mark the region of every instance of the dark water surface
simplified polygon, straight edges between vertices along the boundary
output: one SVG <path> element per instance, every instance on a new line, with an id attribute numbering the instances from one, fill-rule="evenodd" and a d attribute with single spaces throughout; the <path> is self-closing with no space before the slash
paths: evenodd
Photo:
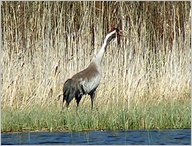
<path id="1" fill-rule="evenodd" d="M 132 145 L 136 144 L 143 145 L 153 144 L 158 145 L 164 144 L 175 145 L 190 145 L 191 143 L 191 129 L 181 129 L 179 130 L 137 130 L 115 131 L 100 131 L 78 132 L 37 132 L 15 133 L 8 133 L 10 134 L 2 133 L 1 136 L 1 144 L 7 145 L 12 144 L 20 145 L 21 144 L 29 145 L 32 144 L 41 145 L 52 144 L 56 145 L 73 144 L 73 145 L 80 144 L 86 145 L 90 144 L 99 145 L 99 144 L 106 145 L 116 144 L 117 145 Z"/>

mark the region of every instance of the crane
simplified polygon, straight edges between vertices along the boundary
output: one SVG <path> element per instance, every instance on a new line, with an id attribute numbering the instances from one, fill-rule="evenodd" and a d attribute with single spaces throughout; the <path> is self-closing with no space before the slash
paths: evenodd
<path id="1" fill-rule="evenodd" d="M 104 42 L 101 48 L 94 58 L 93 59 L 88 67 L 72 76 L 71 78 L 66 80 L 63 87 L 63 104 L 65 100 L 66 102 L 67 109 L 72 99 L 75 97 L 77 105 L 77 109 L 78 107 L 82 96 L 88 94 L 91 98 L 91 107 L 93 110 L 93 103 L 95 95 L 95 92 L 100 82 L 102 74 L 101 69 L 101 62 L 105 51 L 108 44 L 115 38 L 119 39 L 121 37 L 119 36 L 124 36 L 123 33 L 123 31 L 118 29 L 119 28 L 112 28 L 105 37 Z M 63 105 L 62 106 L 63 109 Z"/>

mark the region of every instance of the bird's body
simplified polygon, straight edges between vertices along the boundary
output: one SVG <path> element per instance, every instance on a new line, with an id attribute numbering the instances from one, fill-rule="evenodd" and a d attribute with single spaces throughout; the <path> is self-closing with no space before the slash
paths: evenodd
<path id="1" fill-rule="evenodd" d="M 102 73 L 101 72 L 101 61 L 103 57 L 104 53 L 108 43 L 118 35 L 120 35 L 119 30 L 115 28 L 116 29 L 111 30 L 109 34 L 107 35 L 101 48 L 98 53 L 87 68 L 74 75 L 64 83 L 63 90 L 63 104 L 66 99 L 66 106 L 68 107 L 71 100 L 75 97 L 77 104 L 77 108 L 78 106 L 80 101 L 82 97 L 82 96 L 87 94 L 90 95 L 91 99 L 92 107 L 93 109 L 93 104 L 95 93 L 96 90 L 100 82 Z"/>
<path id="2" fill-rule="evenodd" d="M 73 79 L 77 81 L 79 81 L 80 84 L 83 85 L 84 89 L 84 91 L 87 95 L 92 89 L 94 89 L 98 86 L 101 79 L 101 73 L 98 69 L 95 63 L 93 62 L 84 70 L 83 70 L 80 72 L 74 75 L 72 78 Z"/>

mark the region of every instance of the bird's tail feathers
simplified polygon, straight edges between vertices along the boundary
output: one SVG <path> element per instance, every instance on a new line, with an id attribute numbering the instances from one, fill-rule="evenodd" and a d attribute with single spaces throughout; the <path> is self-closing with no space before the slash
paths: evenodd
<path id="1" fill-rule="evenodd" d="M 76 91 L 76 86 L 75 82 L 71 79 L 69 79 L 64 83 L 63 92 L 63 103 L 66 99 L 66 103 L 69 104 L 71 100 L 75 97 Z"/>

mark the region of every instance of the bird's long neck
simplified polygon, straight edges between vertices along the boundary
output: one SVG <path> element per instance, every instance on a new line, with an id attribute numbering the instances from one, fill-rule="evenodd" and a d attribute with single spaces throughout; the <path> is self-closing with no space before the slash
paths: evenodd
<path id="1" fill-rule="evenodd" d="M 92 63 L 94 63 L 97 67 L 97 68 L 101 73 L 101 62 L 106 48 L 109 42 L 115 37 L 117 37 L 113 35 L 117 32 L 115 31 L 111 31 L 113 32 L 108 33 L 106 37 L 105 38 L 104 42 L 101 48 L 95 57 L 92 61 Z"/>
<path id="2" fill-rule="evenodd" d="M 108 43 L 107 44 L 107 39 L 105 39 L 103 44 L 101 48 L 95 57 L 92 62 L 93 62 L 98 66 L 102 65 L 101 64 L 102 59 L 106 48 Z"/>

